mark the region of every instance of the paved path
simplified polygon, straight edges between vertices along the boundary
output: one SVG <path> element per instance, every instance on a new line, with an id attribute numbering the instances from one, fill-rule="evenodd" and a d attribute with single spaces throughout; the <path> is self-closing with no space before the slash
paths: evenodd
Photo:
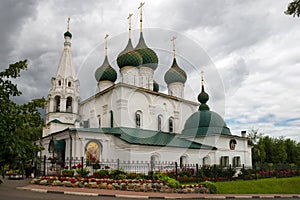
<path id="1" fill-rule="evenodd" d="M 130 191 L 110 190 L 83 188 L 60 187 L 48 186 L 43 186 L 39 185 L 29 184 L 30 179 L 15 180 L 7 180 L 7 178 L 1 186 L 0 191 L 4 192 L 5 191 L 10 192 L 9 189 L 12 188 L 16 188 L 20 190 L 25 190 L 40 193 L 49 193 L 74 195 L 87 196 L 117 197 L 118 198 L 137 198 L 150 199 L 154 198 L 161 199 L 176 199 L 180 198 L 189 199 L 241 199 L 260 198 L 262 199 L 275 198 L 300 198 L 300 194 L 254 194 L 237 194 L 239 195 L 231 194 L 184 194 L 170 193 L 148 192 L 136 192 Z"/>
<path id="2" fill-rule="evenodd" d="M 139 198 L 148 199 L 152 198 L 165 199 L 169 198 L 173 199 L 182 198 L 193 199 L 191 198 L 204 199 L 243 199 L 248 198 L 246 199 L 253 198 L 300 198 L 300 194 L 273 194 L 241 194 L 237 195 L 233 194 L 186 194 L 168 193 L 150 192 L 136 192 L 132 191 L 110 190 L 97 189 L 83 188 L 77 188 L 53 186 L 44 186 L 38 185 L 30 184 L 25 186 L 19 187 L 16 189 L 45 193 L 49 193 L 68 194 L 88 196 L 105 196 L 109 197 L 132 198 Z"/>

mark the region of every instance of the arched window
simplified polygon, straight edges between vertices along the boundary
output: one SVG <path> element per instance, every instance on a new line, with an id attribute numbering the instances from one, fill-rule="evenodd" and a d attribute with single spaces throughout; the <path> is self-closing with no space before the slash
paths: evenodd
<path id="1" fill-rule="evenodd" d="M 100 129 L 101 127 L 101 115 L 98 115 L 98 123 Z"/>
<path id="2" fill-rule="evenodd" d="M 171 117 L 169 119 L 169 132 L 172 133 L 174 132 L 174 119 L 175 118 Z"/>
<path id="3" fill-rule="evenodd" d="M 100 160 L 101 152 L 101 147 L 99 143 L 95 141 L 91 141 L 87 143 L 85 152 L 86 158 L 86 162 L 89 164 L 93 164 L 99 161 Z"/>
<path id="4" fill-rule="evenodd" d="M 58 83 L 59 86 L 61 86 L 61 80 L 59 80 Z"/>
<path id="5" fill-rule="evenodd" d="M 60 112 L 60 96 L 55 96 L 54 101 L 55 99 L 54 110 L 56 112 Z"/>
<path id="6" fill-rule="evenodd" d="M 136 127 L 137 128 L 141 128 L 142 124 L 142 112 L 140 111 L 136 111 L 135 115 Z"/>
<path id="7" fill-rule="evenodd" d="M 159 159 L 158 155 L 152 155 L 150 159 L 150 167 L 151 169 L 149 170 L 154 171 L 155 170 L 155 166 L 157 163 Z"/>
<path id="8" fill-rule="evenodd" d="M 114 111 L 110 110 L 110 127 L 113 128 L 114 126 L 113 127 L 114 124 L 113 123 L 114 119 L 113 112 Z"/>
<path id="9" fill-rule="evenodd" d="M 72 97 L 68 97 L 66 103 L 66 111 L 70 113 L 72 113 Z"/>
<path id="10" fill-rule="evenodd" d="M 68 87 L 71 87 L 71 82 L 69 81 L 68 83 Z"/>
<path id="11" fill-rule="evenodd" d="M 187 163 L 187 157 L 185 156 L 181 156 L 180 159 L 180 168 L 184 167 Z"/>
<path id="12" fill-rule="evenodd" d="M 203 160 L 203 166 L 208 165 L 210 165 L 209 158 L 210 157 L 204 157 Z"/>
<path id="13" fill-rule="evenodd" d="M 162 115 L 158 115 L 158 131 L 162 131 L 162 126 L 163 116 Z"/>

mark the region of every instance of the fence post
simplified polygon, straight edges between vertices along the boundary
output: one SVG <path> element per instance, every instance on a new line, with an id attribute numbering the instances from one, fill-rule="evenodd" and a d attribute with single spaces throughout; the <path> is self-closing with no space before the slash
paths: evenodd
<path id="1" fill-rule="evenodd" d="M 217 182 L 217 173 L 216 164 L 214 164 L 214 181 Z"/>
<path id="2" fill-rule="evenodd" d="M 198 183 L 199 182 L 198 178 L 199 168 L 198 163 L 196 163 L 196 182 Z"/>
<path id="3" fill-rule="evenodd" d="M 176 180 L 179 178 L 177 177 L 178 175 L 178 165 L 176 161 L 175 164 L 175 176 Z"/>
<path id="4" fill-rule="evenodd" d="M 83 173 L 84 158 L 83 155 L 81 158 L 81 169 Z"/>
<path id="5" fill-rule="evenodd" d="M 43 170 L 43 176 L 45 176 L 46 168 L 46 155 L 44 155 L 43 165 L 44 163 Z"/>
<path id="6" fill-rule="evenodd" d="M 232 181 L 232 167 L 230 163 L 229 167 L 229 171 L 228 176 L 229 174 L 229 180 Z"/>
<path id="7" fill-rule="evenodd" d="M 254 168 L 255 172 L 255 176 L 256 180 L 258 179 L 257 174 L 257 167 L 255 163 Z"/>
<path id="8" fill-rule="evenodd" d="M 245 173 L 243 173 L 243 180 L 245 180 Z M 245 171 L 245 167 L 243 163 L 243 171 Z"/>
<path id="9" fill-rule="evenodd" d="M 118 157 L 117 162 L 117 170 L 120 170 L 120 159 Z"/>

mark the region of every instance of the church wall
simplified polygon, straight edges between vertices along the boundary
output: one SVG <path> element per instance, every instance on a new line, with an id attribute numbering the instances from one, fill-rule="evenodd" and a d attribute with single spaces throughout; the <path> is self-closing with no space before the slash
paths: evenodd
<path id="1" fill-rule="evenodd" d="M 230 157 L 229 158 L 229 164 L 233 165 L 233 161 L 234 157 L 240 157 L 240 161 L 242 166 L 243 164 L 247 167 L 252 166 L 251 157 L 251 147 L 248 146 L 247 142 L 247 138 L 229 136 L 211 135 L 209 136 L 199 138 L 195 138 L 195 142 L 197 142 L 208 145 L 213 146 L 214 146 L 219 150 L 217 151 L 216 152 L 215 157 L 213 161 L 213 163 L 220 164 L 221 157 L 226 156 Z M 230 144 L 231 139 L 236 141 L 236 143 L 233 149 L 231 149 Z"/>
<path id="2" fill-rule="evenodd" d="M 170 117 L 174 118 L 174 133 L 181 133 L 185 122 L 190 115 L 198 109 L 198 105 L 167 98 L 162 96 L 145 92 L 139 88 L 134 88 L 123 86 L 118 86 L 112 90 L 85 101 L 80 106 L 81 121 L 89 120 L 89 124 L 91 128 L 99 128 L 99 117 L 101 117 L 101 127 L 110 127 L 110 110 L 113 110 L 114 120 L 114 127 L 124 127 L 137 128 L 136 121 L 136 112 L 142 112 L 140 129 L 158 130 L 158 116 L 162 114 L 162 131 L 169 132 L 169 119 Z"/>

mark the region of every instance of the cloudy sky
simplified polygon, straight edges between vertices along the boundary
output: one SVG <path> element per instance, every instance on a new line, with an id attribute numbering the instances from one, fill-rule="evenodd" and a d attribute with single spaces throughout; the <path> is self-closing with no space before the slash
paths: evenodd
<path id="1" fill-rule="evenodd" d="M 186 84 L 186 98 L 195 101 L 200 89 L 200 72 L 204 71 L 207 90 L 210 95 L 209 104 L 212 110 L 219 112 L 225 119 L 233 134 L 240 134 L 241 130 L 259 129 L 261 133 L 275 137 L 284 136 L 300 141 L 300 90 L 298 89 L 300 73 L 300 33 L 300 19 L 285 15 L 284 11 L 289 1 L 259 0 L 190 0 L 186 1 L 172 0 L 161 0 L 151 1 L 145 0 L 145 5 L 143 11 L 143 20 L 144 34 L 147 44 L 158 53 L 160 65 L 155 74 L 155 79 L 159 82 L 162 93 L 167 90 L 162 75 L 172 63 L 172 45 L 170 41 L 172 36 L 177 36 L 176 47 L 179 65 L 187 72 L 189 80 Z M 67 18 L 71 16 L 72 52 L 82 91 L 81 98 L 85 99 L 96 92 L 96 82 L 94 78 L 94 72 L 104 59 L 104 37 L 107 32 L 110 36 L 109 45 L 109 59 L 113 67 L 118 71 L 115 60 L 118 54 L 126 46 L 128 34 L 128 26 L 127 19 L 128 13 L 133 13 L 132 23 L 133 27 L 133 43 L 136 44 L 138 39 L 139 15 L 137 8 L 140 2 L 135 0 L 89 1 L 74 0 L 70 1 L 55 0 L 51 1 L 9 0 L 0 0 L 0 61 L 1 71 L 10 64 L 19 60 L 28 59 L 29 69 L 23 72 L 21 77 L 17 82 L 23 95 L 15 101 L 21 103 L 47 95 L 49 90 L 51 77 L 55 75 L 63 47 L 63 34 L 66 30 Z"/>

